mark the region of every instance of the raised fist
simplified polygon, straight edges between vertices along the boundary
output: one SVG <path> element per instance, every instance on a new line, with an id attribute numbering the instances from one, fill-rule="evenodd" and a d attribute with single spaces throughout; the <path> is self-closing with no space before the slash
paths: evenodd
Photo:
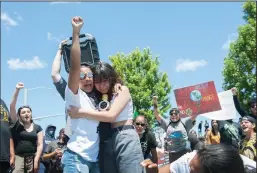
<path id="1" fill-rule="evenodd" d="M 24 84 L 20 82 L 16 84 L 16 89 L 20 89 L 24 88 Z"/>
<path id="2" fill-rule="evenodd" d="M 79 33 L 80 33 L 80 30 L 83 25 L 83 19 L 81 17 L 77 16 L 72 18 L 72 23 L 73 31 Z"/>
<path id="3" fill-rule="evenodd" d="M 158 103 L 158 96 L 153 96 L 153 104 L 157 105 Z"/>
<path id="4" fill-rule="evenodd" d="M 234 86 L 231 90 L 233 95 L 235 95 L 233 96 L 237 95 L 237 90 Z"/>

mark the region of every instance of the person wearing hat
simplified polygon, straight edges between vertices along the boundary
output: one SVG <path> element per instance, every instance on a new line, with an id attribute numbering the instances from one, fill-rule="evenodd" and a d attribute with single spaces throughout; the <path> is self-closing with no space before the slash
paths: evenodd
<path id="1" fill-rule="evenodd" d="M 248 115 L 256 119 L 257 117 L 256 102 L 256 97 L 251 98 L 248 102 L 248 105 L 250 109 L 250 112 L 248 113 L 242 108 L 240 104 L 237 96 L 239 94 L 237 94 L 238 92 L 236 88 L 235 87 L 231 89 L 233 96 L 233 98 L 236 109 L 241 116 L 242 117 L 246 116 L 247 115 Z"/>
<path id="2" fill-rule="evenodd" d="M 244 116 L 242 119 L 241 123 L 241 127 L 245 135 L 244 139 L 241 141 L 240 148 L 240 154 L 241 154 L 255 161 L 256 161 L 256 134 L 254 130 L 254 129 L 256 126 L 256 121 L 253 117 L 249 116 Z"/>
<path id="3" fill-rule="evenodd" d="M 172 108 L 169 113 L 170 113 L 170 120 L 168 121 L 163 118 L 160 114 L 158 110 L 158 105 L 157 96 L 154 96 L 153 99 L 154 114 L 157 120 L 161 127 L 162 128 L 166 131 L 165 145 L 165 149 L 169 154 L 169 162 L 171 163 L 176 160 L 183 155 L 190 151 L 189 147 L 188 134 L 189 132 L 193 127 L 195 123 L 195 118 L 198 116 L 192 116 L 183 123 L 180 118 L 179 110 L 176 108 Z"/>

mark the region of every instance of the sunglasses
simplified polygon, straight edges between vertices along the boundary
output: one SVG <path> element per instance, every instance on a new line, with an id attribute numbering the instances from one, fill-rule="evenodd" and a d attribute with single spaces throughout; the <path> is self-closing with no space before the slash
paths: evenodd
<path id="1" fill-rule="evenodd" d="M 93 73 L 91 72 L 86 73 L 80 72 L 80 80 L 82 80 L 86 78 L 86 77 L 91 78 L 93 78 Z"/>
<path id="2" fill-rule="evenodd" d="M 144 123 L 140 123 L 136 122 L 136 124 L 135 122 L 136 126 L 140 126 L 140 124 L 143 128 L 145 125 Z"/>

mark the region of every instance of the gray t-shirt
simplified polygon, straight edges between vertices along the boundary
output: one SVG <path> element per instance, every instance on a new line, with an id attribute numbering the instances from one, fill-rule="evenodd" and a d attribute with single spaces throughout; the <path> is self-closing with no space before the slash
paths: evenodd
<path id="1" fill-rule="evenodd" d="M 193 126 L 193 122 L 191 119 L 187 119 L 184 124 L 180 121 L 177 123 L 171 123 L 167 120 L 162 117 L 161 118 L 160 125 L 166 132 L 166 137 L 164 138 L 165 144 L 165 150 L 171 153 L 176 153 L 181 151 L 187 148 L 188 136 L 189 131 L 191 130 Z"/>
<path id="2" fill-rule="evenodd" d="M 60 148 L 62 151 L 63 152 L 67 149 L 67 145 L 63 143 L 59 143 L 61 142 L 59 140 L 55 140 L 55 141 L 50 142 L 46 148 L 44 152 L 46 154 L 52 153 L 53 152 L 58 148 Z M 58 170 L 62 170 L 61 163 L 61 159 L 57 157 L 51 159 L 50 172 L 53 173 L 51 172 L 56 172 Z"/>

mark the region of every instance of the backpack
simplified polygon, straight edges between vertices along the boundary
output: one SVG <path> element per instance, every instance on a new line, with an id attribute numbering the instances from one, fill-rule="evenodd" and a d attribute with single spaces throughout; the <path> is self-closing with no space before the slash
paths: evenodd
<path id="1" fill-rule="evenodd" d="M 235 124 L 231 123 L 227 123 L 224 125 L 224 129 L 223 134 L 227 139 L 231 139 L 233 144 L 234 140 L 235 141 L 238 147 L 240 142 L 239 132 L 238 128 L 233 125 Z"/>

